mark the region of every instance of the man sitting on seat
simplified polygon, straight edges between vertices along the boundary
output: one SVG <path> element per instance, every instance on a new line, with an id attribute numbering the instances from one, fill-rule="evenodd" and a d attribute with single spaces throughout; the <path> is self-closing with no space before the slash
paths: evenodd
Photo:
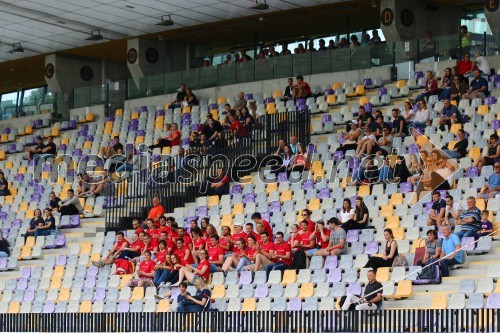
<path id="1" fill-rule="evenodd" d="M 247 101 L 246 101 L 244 92 L 240 92 L 238 95 L 238 99 L 233 106 L 233 110 L 238 111 L 236 110 L 240 110 L 247 105 Z"/>
<path id="2" fill-rule="evenodd" d="M 43 141 L 42 137 L 37 137 L 36 142 L 37 143 L 35 147 L 33 148 L 27 148 L 26 151 L 26 157 L 24 157 L 28 160 L 32 160 L 36 154 L 40 154 L 42 153 L 45 146 L 43 143 Z"/>
<path id="3" fill-rule="evenodd" d="M 495 162 L 494 167 L 494 173 L 490 175 L 486 184 L 479 195 L 480 197 L 485 199 L 500 198 L 500 160 L 499 162 Z"/>
<path id="4" fill-rule="evenodd" d="M 442 223 L 444 218 L 446 205 L 445 200 L 441 199 L 441 195 L 439 191 L 434 191 L 432 194 L 432 206 L 427 223 L 428 226 L 436 225 L 439 227 Z"/>
<path id="5" fill-rule="evenodd" d="M 42 150 L 42 154 L 44 154 L 56 156 L 57 152 L 57 148 L 54 142 L 53 143 L 53 138 L 52 136 L 48 136 L 47 139 L 47 143 L 43 149 Z"/>
<path id="6" fill-rule="evenodd" d="M 483 77 L 482 77 L 480 72 L 477 68 L 475 71 L 474 69 L 474 79 L 470 81 L 470 85 L 467 94 L 464 94 L 463 99 L 469 98 L 468 99 L 480 98 L 484 100 L 489 94 L 488 89 L 488 81 Z"/>
<path id="7" fill-rule="evenodd" d="M 163 206 L 161 205 L 160 204 L 160 200 L 157 196 L 152 199 L 152 203 L 153 207 L 149 210 L 148 218 L 153 219 L 154 223 L 159 225 L 159 218 L 165 214 L 165 210 Z"/>
<path id="8" fill-rule="evenodd" d="M 292 97 L 294 100 L 298 98 L 302 98 L 307 99 L 307 98 L 312 96 L 312 91 L 308 83 L 304 82 L 303 76 L 299 74 L 296 78 L 297 83 L 293 85 L 292 84 L 293 91 L 293 95 Z"/>
<path id="9" fill-rule="evenodd" d="M 100 156 L 105 160 L 117 154 L 119 148 L 123 153 L 123 146 L 124 145 L 119 142 L 119 136 L 114 136 L 113 140 L 109 146 L 105 147 L 101 147 L 100 152 Z"/>
<path id="10" fill-rule="evenodd" d="M 355 310 L 376 310 L 381 307 L 382 303 L 382 284 L 376 281 L 376 276 L 374 270 L 369 270 L 367 273 L 368 284 L 366 286 L 362 297 L 360 298 L 355 295 L 349 294 L 341 308 L 343 310 L 349 310 L 351 305 L 356 303 Z"/>
<path id="11" fill-rule="evenodd" d="M 336 218 L 334 217 L 327 221 L 331 228 L 329 236 L 329 242 L 327 247 L 319 250 L 313 254 L 317 256 L 321 256 L 325 257 L 330 255 L 339 257 L 343 254 L 347 254 L 347 249 L 346 232 L 341 226 L 342 223 Z"/>
<path id="12" fill-rule="evenodd" d="M 285 89 L 284 95 L 282 96 L 282 100 L 285 101 L 286 101 L 293 98 L 293 79 L 291 76 L 287 81 L 287 85 Z"/>
<path id="13" fill-rule="evenodd" d="M 118 257 L 122 250 L 128 247 L 128 243 L 124 236 L 123 232 L 120 231 L 116 233 L 116 240 L 114 244 L 107 254 L 102 260 L 96 261 L 92 261 L 92 264 L 97 267 L 101 268 L 105 265 L 109 265 L 113 264 L 116 258 L 118 258 Z"/>
<path id="14" fill-rule="evenodd" d="M 184 99 L 186 95 L 186 87 L 184 83 L 183 82 L 180 86 L 179 92 L 177 93 L 176 97 L 171 103 L 169 107 L 169 109 L 172 109 L 179 108 L 183 105 L 181 104 Z"/>
<path id="15" fill-rule="evenodd" d="M 480 210 L 476 206 L 476 199 L 472 196 L 467 198 L 467 205 L 468 209 L 463 211 L 459 218 L 455 223 L 455 225 L 460 225 L 462 226 L 460 231 L 455 234 L 461 239 L 464 237 L 472 237 L 480 230 L 481 226 L 481 214 Z"/>
<path id="16" fill-rule="evenodd" d="M 457 107 L 452 104 L 451 103 L 450 99 L 445 99 L 444 102 L 444 106 L 442 111 L 441 112 L 439 123 L 440 125 L 439 127 L 441 131 L 445 131 L 445 125 L 449 126 L 448 127 L 448 130 L 450 130 L 452 124 L 462 123 L 462 115 L 458 109 Z"/>
<path id="17" fill-rule="evenodd" d="M 213 182 L 209 183 L 208 194 L 211 195 L 216 195 L 221 196 L 227 194 L 229 194 L 229 182 L 230 180 L 228 175 L 226 175 L 223 168 L 218 168 L 217 170 L 218 174 L 217 178 L 215 178 Z"/>
<path id="18" fill-rule="evenodd" d="M 64 200 L 61 200 L 59 203 L 60 209 L 59 207 L 59 212 L 61 216 L 68 215 L 77 215 L 82 213 L 83 211 L 83 207 L 82 207 L 78 197 L 74 195 L 74 190 L 70 188 L 67 192 L 68 197 Z M 52 213 L 55 214 L 56 212 Z"/>
<path id="19" fill-rule="evenodd" d="M 442 227 L 442 231 L 444 238 L 442 241 L 442 246 L 441 257 L 439 261 L 439 265 L 441 266 L 442 277 L 449 277 L 449 268 L 455 265 L 463 263 L 463 254 L 461 250 L 459 250 L 461 246 L 461 242 L 459 237 L 455 234 L 452 233 L 450 225 L 445 225 Z M 442 259 L 445 257 L 446 255 L 446 259 Z"/>

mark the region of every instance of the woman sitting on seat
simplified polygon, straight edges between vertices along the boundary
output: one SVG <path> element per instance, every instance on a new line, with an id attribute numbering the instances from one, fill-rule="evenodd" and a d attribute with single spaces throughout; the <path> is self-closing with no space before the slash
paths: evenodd
<path id="1" fill-rule="evenodd" d="M 39 236 L 48 236 L 50 235 L 52 230 L 55 230 L 55 220 L 53 216 L 52 217 L 52 212 L 50 208 L 46 208 L 44 211 L 45 221 L 44 219 L 44 224 L 42 227 L 41 225 L 37 227 L 34 233 L 35 238 Z"/>
<path id="2" fill-rule="evenodd" d="M 305 144 L 300 143 L 299 146 L 297 154 L 293 157 L 289 164 L 288 168 L 287 168 L 289 172 L 298 171 L 298 172 L 302 172 L 309 169 L 310 159 Z"/>
<path id="3" fill-rule="evenodd" d="M 236 243 L 237 248 L 234 253 L 232 257 L 227 258 L 222 267 L 222 271 L 226 272 L 230 270 L 235 270 L 232 268 L 236 268 L 236 271 L 239 272 L 246 266 L 253 264 L 255 260 L 255 255 L 257 250 L 256 245 L 256 240 L 254 236 L 250 235 L 247 240 L 248 242 L 248 246 L 243 238 L 240 238 Z"/>
<path id="4" fill-rule="evenodd" d="M 342 227 L 346 232 L 350 230 L 358 229 L 362 229 L 366 228 L 369 218 L 369 214 L 368 209 L 364 203 L 362 197 L 357 196 L 355 200 L 356 207 L 355 208 L 355 215 L 354 219 L 351 219 L 342 225 Z"/>
<path id="5" fill-rule="evenodd" d="M 210 289 L 205 280 L 199 277 L 194 280 L 194 285 L 197 290 L 195 295 L 193 297 L 186 292 L 184 296 L 184 300 L 178 304 L 177 308 L 177 312 L 199 312 L 210 309 L 211 303 L 211 294 Z"/>
<path id="6" fill-rule="evenodd" d="M 438 237 L 437 231 L 433 229 L 427 231 L 427 238 L 425 241 L 425 253 L 423 259 L 416 264 L 422 266 L 427 265 L 429 260 L 439 259 L 441 254 L 442 242 Z"/>
<path id="7" fill-rule="evenodd" d="M 364 267 L 367 268 L 372 268 L 376 272 L 379 267 L 391 267 L 395 257 L 398 256 L 398 247 L 397 243 L 394 239 L 392 230 L 388 228 L 384 230 L 384 237 L 386 241 L 384 253 L 380 256 L 372 256 Z"/>

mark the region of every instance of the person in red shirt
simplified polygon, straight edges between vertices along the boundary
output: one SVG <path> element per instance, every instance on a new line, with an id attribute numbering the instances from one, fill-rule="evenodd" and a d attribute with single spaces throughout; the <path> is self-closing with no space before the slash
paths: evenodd
<path id="1" fill-rule="evenodd" d="M 140 219 L 134 218 L 132 222 L 132 229 L 133 229 L 135 234 L 139 234 L 140 232 L 145 231 L 141 228 L 141 224 L 139 220 Z M 129 242 L 130 244 L 130 240 L 126 240 Z"/>
<path id="2" fill-rule="evenodd" d="M 207 233 L 206 231 L 208 224 L 209 226 L 210 220 L 210 219 L 206 217 L 203 217 L 200 222 L 201 228 L 200 228 L 202 232 L 202 237 L 207 237 Z"/>
<path id="3" fill-rule="evenodd" d="M 251 223 L 247 223 L 245 226 L 246 239 L 248 240 L 248 237 L 253 236 L 256 241 L 259 242 L 260 240 L 260 235 L 253 230 L 253 224 Z"/>
<path id="4" fill-rule="evenodd" d="M 318 249 L 325 249 L 328 247 L 330 240 L 330 231 L 327 227 L 326 229 L 324 221 L 318 221 L 316 224 L 316 231 L 313 233 L 315 241 L 317 245 L 317 248 L 309 249 L 311 250 L 305 252 L 308 257 L 311 257 L 317 253 Z"/>
<path id="5" fill-rule="evenodd" d="M 464 59 L 460 61 L 456 64 L 456 67 L 458 68 L 460 76 L 466 76 L 472 73 L 474 64 L 475 63 L 470 60 L 470 53 L 468 52 L 467 51 L 464 55 Z"/>
<path id="6" fill-rule="evenodd" d="M 435 79 L 433 74 L 431 71 L 427 71 L 426 74 L 427 79 L 425 83 L 425 87 L 423 92 L 415 98 L 415 103 L 416 103 L 425 99 L 423 98 L 428 98 L 432 95 L 436 95 L 437 94 L 438 86 L 437 80 Z"/>
<path id="7" fill-rule="evenodd" d="M 152 237 L 150 238 L 154 238 L 159 239 L 159 233 L 160 233 L 159 229 L 156 228 L 152 219 L 148 218 L 146 221 L 146 222 L 148 229 L 147 229 L 144 231 Z"/>
<path id="8" fill-rule="evenodd" d="M 315 249 L 316 247 L 315 235 L 314 232 L 309 231 L 308 226 L 308 222 L 307 220 L 303 220 L 300 224 L 301 229 L 303 233 L 299 235 L 295 241 L 296 242 L 295 246 L 300 249 L 302 249 L 307 252 L 308 250 Z"/>
<path id="9" fill-rule="evenodd" d="M 168 233 L 166 231 L 162 231 L 160 234 L 159 242 L 160 241 L 164 241 L 166 245 L 165 245 L 167 253 L 170 255 L 176 246 L 174 242 L 168 237 Z"/>
<path id="10" fill-rule="evenodd" d="M 120 255 L 121 251 L 127 247 L 128 247 L 128 243 L 124 236 L 123 232 L 120 231 L 116 233 L 116 241 L 112 247 L 108 252 L 104 259 L 97 261 L 92 261 L 92 264 L 97 267 L 101 268 L 105 266 L 105 265 L 109 265 L 113 264 L 116 258 Z"/>
<path id="11" fill-rule="evenodd" d="M 282 271 L 290 268 L 292 261 L 292 252 L 290 244 L 284 241 L 284 234 L 281 232 L 277 232 L 275 236 L 276 241 L 274 244 L 274 251 L 272 257 L 273 263 L 267 265 L 264 269 L 266 272 L 268 278 L 270 273 L 273 270 L 280 270 Z"/>
<path id="12" fill-rule="evenodd" d="M 163 240 L 159 240 L 159 250 L 156 254 L 155 263 L 156 263 L 155 270 L 154 283 L 157 287 L 163 282 L 164 282 L 169 275 L 173 267 L 170 257 L 170 255 L 167 250 L 166 246 L 166 242 Z"/>
<path id="13" fill-rule="evenodd" d="M 312 213 L 310 210 L 306 209 L 304 209 L 301 213 L 302 220 L 306 220 L 308 223 L 308 231 L 313 232 L 316 230 L 315 224 L 310 218 L 310 217 Z"/>
<path id="14" fill-rule="evenodd" d="M 199 251 L 205 249 L 206 244 L 205 240 L 201 237 L 201 230 L 197 227 L 191 229 L 192 243 L 193 249 L 192 251 L 195 262 L 196 263 L 198 263 L 198 257 Z"/>
<path id="15" fill-rule="evenodd" d="M 171 130 L 169 136 L 165 138 L 160 138 L 156 144 L 149 146 L 149 150 L 152 150 L 156 148 L 172 147 L 180 145 L 181 133 L 178 128 L 178 124 L 177 123 L 173 123 L 171 127 Z"/>
<path id="16" fill-rule="evenodd" d="M 145 285 L 148 286 L 153 286 L 153 279 L 155 274 L 154 270 L 156 265 L 152 259 L 151 261 L 151 252 L 146 250 L 144 253 L 144 260 L 139 263 L 138 276 L 140 278 L 131 280 L 128 285 L 130 287 L 141 287 Z"/>
<path id="17" fill-rule="evenodd" d="M 256 241 L 254 236 L 250 235 L 247 240 L 248 242 L 248 246 L 243 238 L 238 239 L 236 243 L 237 249 L 234 253 L 232 257 L 227 258 L 222 267 L 222 271 L 226 272 L 235 268 L 239 272 L 246 266 L 251 265 L 255 259 L 255 255 L 257 250 L 256 245 Z"/>
<path id="18" fill-rule="evenodd" d="M 141 255 L 144 244 L 140 238 L 145 236 L 144 235 L 144 232 L 137 233 L 134 233 L 132 237 L 131 241 L 127 246 L 123 247 L 117 259 L 132 259 L 140 256 Z"/>
<path id="19" fill-rule="evenodd" d="M 273 262 L 274 248 L 274 244 L 270 240 L 269 235 L 267 231 L 260 232 L 261 243 L 257 245 L 257 252 L 255 258 L 255 264 L 245 267 L 245 269 L 251 270 L 255 272 L 262 268 L 263 270 L 267 266 Z"/>
<path id="20" fill-rule="evenodd" d="M 175 254 L 179 257 L 181 266 L 184 266 L 189 264 L 190 265 L 194 263 L 194 260 L 188 246 L 184 245 L 184 241 L 181 237 L 176 240 L 176 249 L 174 250 L 174 254 Z"/>
<path id="21" fill-rule="evenodd" d="M 169 225 L 168 227 L 167 220 L 167 219 L 163 214 L 159 219 L 159 223 L 160 225 L 158 229 L 159 233 L 160 233 L 164 231 L 169 235 L 171 235 L 173 232 Z"/>
<path id="22" fill-rule="evenodd" d="M 231 229 L 227 226 L 223 226 L 221 230 L 222 233 L 219 241 L 219 245 L 223 250 L 225 254 L 227 254 L 232 251 L 233 243 L 231 233 Z"/>
<path id="23" fill-rule="evenodd" d="M 209 281 L 210 269 L 210 263 L 207 258 L 207 251 L 202 249 L 199 253 L 200 258 L 200 262 L 196 265 L 187 265 L 179 270 L 179 278 L 178 282 L 172 285 L 172 288 L 178 286 L 185 278 L 189 283 L 193 283 L 197 277 L 202 277 L 205 281 Z"/>
<path id="24" fill-rule="evenodd" d="M 290 230 L 288 243 L 293 251 L 295 251 L 299 248 L 296 247 L 296 241 L 301 233 L 301 230 L 299 230 L 299 225 L 297 224 L 293 224 Z"/>
<path id="25" fill-rule="evenodd" d="M 178 238 L 182 238 L 184 240 L 184 244 L 189 247 L 189 248 L 192 253 L 193 249 L 193 242 L 191 237 L 186 233 L 184 228 L 180 227 L 177 229 Z"/>
<path id="26" fill-rule="evenodd" d="M 231 255 L 239 250 L 237 244 L 236 244 L 240 238 L 244 240 L 246 243 L 247 235 L 243 230 L 243 226 L 241 224 L 237 223 L 235 223 L 234 226 L 234 233 L 231 238 L 232 240 L 232 246 L 230 255 Z"/>
<path id="27" fill-rule="evenodd" d="M 242 138 L 247 137 L 248 133 L 246 128 L 235 116 L 231 115 L 230 117 L 229 115 L 230 126 L 229 128 L 233 139 L 238 139 Z"/>
<path id="28" fill-rule="evenodd" d="M 271 241 L 272 243 L 274 238 L 273 235 L 273 231 L 271 226 L 269 222 L 263 219 L 262 218 L 260 213 L 258 212 L 256 212 L 252 214 L 251 218 L 257 225 L 257 223 L 261 223 L 263 226 L 265 231 L 268 233 L 270 242 Z"/>
<path id="29" fill-rule="evenodd" d="M 325 257 L 331 255 L 340 257 L 340 255 L 347 253 L 346 232 L 341 227 L 342 223 L 335 217 L 332 217 L 328 222 L 332 229 L 329 238 L 328 246 L 317 251 L 316 251 L 314 255 L 321 256 Z"/>
<path id="30" fill-rule="evenodd" d="M 215 235 L 210 238 L 210 244 L 207 245 L 208 259 L 211 265 L 210 269 L 211 273 L 219 271 L 219 267 L 223 265 L 224 259 L 224 250 L 220 245 L 219 240 L 219 236 Z"/>
<path id="31" fill-rule="evenodd" d="M 297 98 L 303 98 L 305 99 L 312 96 L 312 91 L 308 83 L 304 82 L 304 79 L 302 75 L 298 75 L 296 78 L 296 84 L 292 85 L 293 92 L 292 96 L 294 100 Z"/>
<path id="32" fill-rule="evenodd" d="M 198 228 L 198 225 L 196 220 L 192 220 L 190 221 L 190 225 L 189 229 L 190 231 L 194 229 L 194 228 Z"/>
<path id="33" fill-rule="evenodd" d="M 154 223 L 158 223 L 159 225 L 159 217 L 165 214 L 165 210 L 163 206 L 160 205 L 160 200 L 158 197 L 154 197 L 152 200 L 153 207 L 151 208 L 147 217 L 153 219 Z"/>
<path id="34" fill-rule="evenodd" d="M 158 241 L 157 239 L 153 239 L 149 234 L 145 234 L 143 240 L 143 246 L 141 249 L 141 255 L 144 255 L 144 251 L 148 251 L 152 253 L 156 253 L 158 250 Z"/>
<path id="35" fill-rule="evenodd" d="M 217 195 L 221 196 L 224 195 L 229 194 L 229 184 L 230 180 L 229 176 L 227 176 L 224 169 L 220 168 L 217 170 L 218 174 L 217 178 L 215 178 L 213 182 L 209 183 L 209 187 L 207 191 L 209 195 Z"/>

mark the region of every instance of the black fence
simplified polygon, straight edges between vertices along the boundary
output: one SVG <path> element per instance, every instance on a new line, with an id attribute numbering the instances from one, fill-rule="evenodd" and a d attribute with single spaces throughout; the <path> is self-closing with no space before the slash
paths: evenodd
<path id="1" fill-rule="evenodd" d="M 339 311 L 288 311 L 245 312 L 159 313 L 71 313 L 39 314 L 32 313 L 24 314 L 0 314 L 0 332 L 168 332 L 387 332 L 499 332 L 499 309 L 426 310 L 402 310 L 354 311 L 347 312 Z"/>
<path id="2" fill-rule="evenodd" d="M 142 164 L 141 171 L 134 174 L 111 188 L 108 201 L 112 203 L 106 207 L 106 230 L 122 230 L 130 226 L 132 218 L 144 219 L 147 215 L 153 197 L 159 197 L 163 206 L 167 212 L 173 212 L 174 208 L 183 206 L 188 202 L 194 202 L 197 197 L 207 195 L 207 185 L 217 177 L 217 168 L 223 167 L 232 181 L 238 181 L 243 177 L 259 169 L 262 164 L 266 162 L 265 158 L 275 152 L 279 139 L 284 139 L 288 141 L 291 136 L 297 136 L 299 142 L 310 143 L 310 127 L 311 123 L 309 111 L 300 111 L 271 114 L 261 117 L 248 131 L 246 135 L 239 135 L 227 130 L 203 149 L 198 149 L 191 151 L 186 151 L 183 160 L 177 156 L 163 155 L 151 156 L 152 160 Z"/>

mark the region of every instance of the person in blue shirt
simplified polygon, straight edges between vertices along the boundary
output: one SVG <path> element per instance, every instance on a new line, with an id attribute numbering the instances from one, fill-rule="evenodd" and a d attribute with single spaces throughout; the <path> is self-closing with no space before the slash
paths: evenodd
<path id="1" fill-rule="evenodd" d="M 460 251 L 461 243 L 460 238 L 455 234 L 453 234 L 450 225 L 443 225 L 442 230 L 444 237 L 442 241 L 442 249 L 440 258 L 439 263 L 443 277 L 448 277 L 450 268 L 455 265 L 463 263 L 463 254 L 461 250 Z"/>
<path id="2" fill-rule="evenodd" d="M 448 98 L 444 100 L 444 106 L 441 112 L 440 119 L 439 123 L 440 125 L 439 129 L 442 131 L 446 131 L 445 125 L 449 126 L 448 127 L 448 131 L 450 129 L 452 124 L 462 123 L 463 118 L 461 113 L 455 105 L 451 104 L 450 98 L 449 100 Z"/>
<path id="3" fill-rule="evenodd" d="M 458 220 L 459 221 L 455 221 L 455 225 L 460 225 L 462 226 L 460 231 L 455 234 L 461 239 L 464 237 L 473 237 L 481 227 L 481 214 L 480 210 L 476 206 L 476 199 L 472 196 L 467 198 L 467 203 L 468 209 L 463 211 Z"/>
<path id="4" fill-rule="evenodd" d="M 493 167 L 494 169 L 494 173 L 490 175 L 486 184 L 479 195 L 479 197 L 486 199 L 489 199 L 494 198 L 500 196 L 500 161 L 496 162 L 495 162 Z"/>
<path id="5" fill-rule="evenodd" d="M 481 76 L 481 72 L 477 69 L 475 70 L 474 71 L 474 78 L 470 83 L 469 88 L 467 94 L 464 94 L 464 95 L 463 99 L 467 98 L 470 99 L 479 98 L 484 99 L 489 95 L 488 88 L 488 84 L 487 80 L 483 77 Z"/>

